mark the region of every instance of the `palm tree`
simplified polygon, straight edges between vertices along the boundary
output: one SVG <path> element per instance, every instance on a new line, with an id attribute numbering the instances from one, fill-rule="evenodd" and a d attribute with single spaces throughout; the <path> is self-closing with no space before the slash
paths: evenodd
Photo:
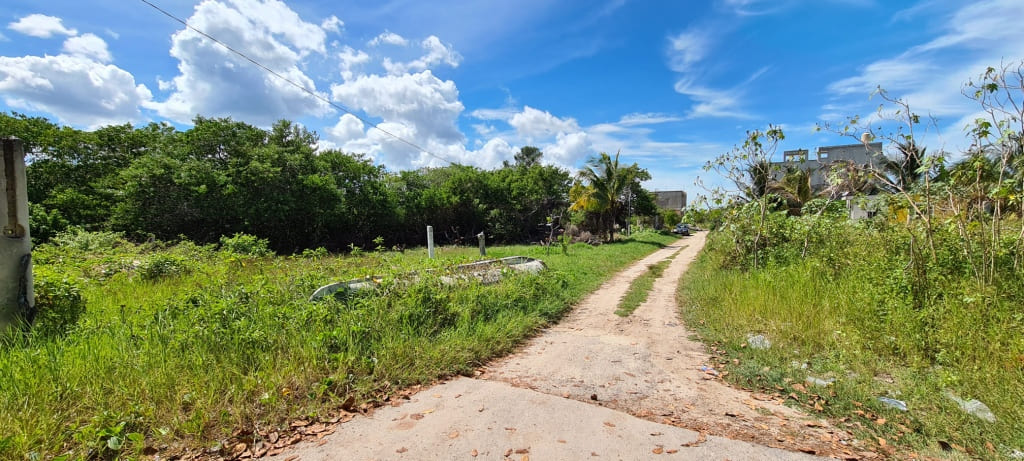
<path id="1" fill-rule="evenodd" d="M 599 230 L 607 231 L 608 241 L 613 240 L 615 222 L 622 207 L 621 197 L 642 170 L 635 164 L 625 168 L 621 167 L 619 163 L 619 151 L 614 158 L 603 152 L 596 157 L 592 157 L 588 160 L 584 169 L 580 171 L 577 184 L 570 190 L 570 199 L 572 203 L 570 210 L 595 213 L 597 217 Z"/>
<path id="2" fill-rule="evenodd" d="M 766 187 L 768 192 L 777 194 L 787 202 L 788 212 L 790 216 L 800 216 L 803 205 L 814 197 L 811 186 L 810 175 L 807 171 L 796 167 L 790 167 L 782 178 L 778 181 L 772 181 Z"/>
<path id="3" fill-rule="evenodd" d="M 882 166 L 884 172 L 892 175 L 895 180 L 893 182 L 901 189 L 905 190 L 922 179 L 923 174 L 919 171 L 924 162 L 926 147 L 919 147 L 911 137 L 902 142 L 897 143 L 897 150 L 900 157 L 896 160 L 886 160 Z"/>

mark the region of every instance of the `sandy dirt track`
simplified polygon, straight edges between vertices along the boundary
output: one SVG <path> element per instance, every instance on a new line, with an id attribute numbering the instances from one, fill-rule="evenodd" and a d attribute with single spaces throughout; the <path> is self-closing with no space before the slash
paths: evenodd
<path id="1" fill-rule="evenodd" d="M 519 352 L 488 365 L 474 378 L 459 378 L 421 391 L 402 404 L 386 407 L 338 426 L 335 432 L 317 443 L 302 444 L 277 456 L 307 460 L 589 459 L 647 459 L 666 456 L 682 459 L 812 459 L 811 454 L 853 458 L 852 436 L 764 396 L 729 387 L 710 368 L 713 364 L 703 345 L 691 339 L 693 333 L 680 322 L 675 294 L 679 279 L 703 247 L 706 233 L 698 232 L 656 252 L 627 268 L 586 298 L 567 317 L 528 342 Z M 671 262 L 645 302 L 626 319 L 613 314 L 632 281 L 656 262 L 671 258 Z"/>

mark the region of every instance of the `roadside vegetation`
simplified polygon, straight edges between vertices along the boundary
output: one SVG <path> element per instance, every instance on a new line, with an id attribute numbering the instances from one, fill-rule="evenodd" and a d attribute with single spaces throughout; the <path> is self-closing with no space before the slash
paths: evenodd
<path id="1" fill-rule="evenodd" d="M 808 174 L 769 171 L 775 144 L 784 137 L 778 128 L 750 133 L 745 144 L 709 165 L 735 181 L 738 193 L 718 195 L 725 207 L 693 215 L 715 228 L 705 251 L 684 277 L 678 294 L 684 317 L 717 352 L 728 372 L 726 379 L 801 406 L 872 442 L 889 455 L 902 458 L 917 455 L 995 459 L 1021 456 L 1024 444 L 1024 307 L 1024 109 L 1014 103 L 1024 97 L 1024 73 L 1018 65 L 989 70 L 965 90 L 986 115 L 968 128 L 974 144 L 959 156 L 943 152 L 927 153 L 920 140 L 927 125 L 903 100 L 880 93 L 887 103 L 874 126 L 861 125 L 857 117 L 833 131 L 870 140 L 883 138 L 892 150 L 865 165 L 837 164 L 829 174 L 830 187 L 816 193 L 804 190 Z M 843 197 L 870 194 L 877 194 L 874 218 L 851 221 Z"/>
<path id="2" fill-rule="evenodd" d="M 457 164 L 409 171 L 390 171 L 362 154 L 320 148 L 317 134 L 284 119 L 266 130 L 228 118 L 195 117 L 192 127 L 182 132 L 167 124 L 113 125 L 86 132 L 17 113 L 0 113 L 0 137 L 14 136 L 24 140 L 33 241 L 38 244 L 69 228 L 120 232 L 134 242 L 189 240 L 200 244 L 217 243 L 221 237 L 243 233 L 267 240 L 271 249 L 284 254 L 322 247 L 333 252 L 423 245 L 425 226 L 433 226 L 438 244 L 472 243 L 482 231 L 492 243 L 521 243 L 555 239 L 552 230 L 572 227 L 611 239 L 615 224 L 625 229 L 629 216 L 654 217 L 658 212 L 651 194 L 639 185 L 650 173 L 636 164 L 627 165 L 609 161 L 606 153 L 593 158 L 584 175 L 574 177 L 569 171 L 543 163 L 543 152 L 532 146 L 523 146 L 512 161 L 490 170 Z M 588 199 L 570 211 L 570 188 Z M 622 206 L 628 191 L 629 210 Z"/>
<path id="3" fill-rule="evenodd" d="M 627 292 L 621 300 L 615 314 L 624 317 L 631 315 L 637 308 L 646 301 L 649 295 L 655 281 L 662 276 L 663 272 L 679 252 L 681 249 L 674 253 L 668 258 L 648 266 L 646 271 L 641 275 L 632 281 Z"/>
<path id="4" fill-rule="evenodd" d="M 47 459 L 51 457 L 105 459 L 187 448 L 220 448 L 236 429 L 253 432 L 269 427 L 285 427 L 292 418 L 325 416 L 340 407 L 379 402 L 409 386 L 471 371 L 491 358 L 507 352 L 539 328 L 558 318 L 575 302 L 625 265 L 675 239 L 671 236 L 647 232 L 607 245 L 569 244 L 560 252 L 536 245 L 487 248 L 490 257 L 521 255 L 542 258 L 550 269 L 538 275 L 515 275 L 490 286 L 471 281 L 448 287 L 429 271 L 477 259 L 476 248 L 440 247 L 438 260 L 427 259 L 424 249 L 396 252 L 383 248 L 358 255 L 336 256 L 321 249 L 290 256 L 274 256 L 266 241 L 242 234 L 224 238 L 216 245 L 147 243 L 135 244 L 112 232 L 64 232 L 35 250 L 39 315 L 32 330 L 3 342 L 0 355 L 0 459 Z M 306 299 L 320 285 L 369 275 L 384 275 L 378 290 L 317 303 Z M 411 270 L 421 275 L 412 283 L 402 281 Z"/>

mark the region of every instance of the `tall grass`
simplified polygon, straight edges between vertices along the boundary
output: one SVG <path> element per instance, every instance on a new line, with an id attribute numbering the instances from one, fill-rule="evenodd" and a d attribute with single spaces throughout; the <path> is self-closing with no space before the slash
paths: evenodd
<path id="1" fill-rule="evenodd" d="M 949 267 L 929 267 L 928 277 L 935 278 L 923 302 L 915 301 L 913 275 L 908 273 L 907 257 L 894 250 L 907 235 L 893 230 L 846 222 L 831 223 L 827 243 L 813 246 L 806 258 L 779 256 L 789 250 L 780 245 L 764 269 L 750 270 L 729 265 L 734 237 L 727 232 L 713 233 L 706 250 L 687 273 L 679 292 L 683 316 L 707 341 L 720 345 L 738 364 L 728 361 L 731 379 L 745 386 L 776 392 L 777 385 L 809 405 L 808 395 L 791 386 L 812 377 L 836 380 L 829 389 L 810 389 L 825 397 L 821 412 L 872 441 L 879 437 L 906 450 L 946 457 L 945 449 L 960 447 L 970 456 L 997 459 L 1024 448 L 1024 329 L 1020 274 L 1008 275 L 999 287 L 982 287 Z M 962 411 L 944 392 L 982 401 L 998 419 L 992 424 Z M 762 334 L 772 342 L 768 350 L 747 348 L 748 335 Z M 906 413 L 884 406 L 877 398 L 887 397 L 905 401 L 910 410 Z M 955 262 L 952 252 L 944 256 Z"/>
<path id="2" fill-rule="evenodd" d="M 551 269 L 538 275 L 516 275 L 490 286 L 471 282 L 449 287 L 422 270 L 473 260 L 475 249 L 441 248 L 441 260 L 426 260 L 425 251 L 368 254 L 358 257 L 329 256 L 315 251 L 304 257 L 256 257 L 187 244 L 135 246 L 116 239 L 94 246 L 56 245 L 38 247 L 35 256 L 39 269 L 68 279 L 85 300 L 86 310 L 65 334 L 29 334 L 0 345 L 0 459 L 47 458 L 110 458 L 132 456 L 161 445 L 210 447 L 236 430 L 279 425 L 290 417 L 322 415 L 353 395 L 360 401 L 379 400 L 401 387 L 469 371 L 492 357 L 508 352 L 538 328 L 558 318 L 574 302 L 623 266 L 671 241 L 672 237 L 645 233 L 625 242 L 599 246 L 573 245 L 567 255 L 529 246 L 490 248 L 494 257 L 517 254 L 542 258 Z M 380 291 L 314 303 L 305 300 L 319 285 L 374 274 L 386 275 Z M 425 274 L 411 284 L 396 282 L 413 269 Z"/>

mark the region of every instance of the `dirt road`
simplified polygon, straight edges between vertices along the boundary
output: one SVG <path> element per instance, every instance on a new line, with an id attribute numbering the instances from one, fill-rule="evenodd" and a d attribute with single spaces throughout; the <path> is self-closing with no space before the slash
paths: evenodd
<path id="1" fill-rule="evenodd" d="M 339 426 L 334 434 L 317 444 L 306 444 L 278 456 L 303 460 L 464 459 L 646 459 L 665 455 L 682 459 L 812 459 L 807 453 L 836 456 L 848 449 L 849 435 L 770 399 L 730 387 L 720 380 L 703 345 L 690 339 L 693 333 L 680 323 L 675 293 L 679 278 L 703 246 L 706 232 L 683 239 L 635 263 L 585 299 L 566 319 L 531 340 L 521 351 L 489 365 L 475 378 L 459 378 L 422 391 L 400 406 L 387 407 Z M 630 317 L 622 318 L 613 314 L 632 281 L 653 263 L 675 256 L 647 299 Z"/>

